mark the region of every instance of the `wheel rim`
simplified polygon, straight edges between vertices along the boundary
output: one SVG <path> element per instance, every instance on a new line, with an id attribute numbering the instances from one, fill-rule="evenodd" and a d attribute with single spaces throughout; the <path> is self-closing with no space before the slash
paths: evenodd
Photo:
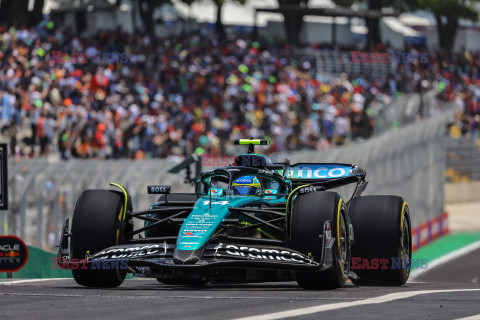
<path id="1" fill-rule="evenodd" d="M 400 254 L 401 256 L 403 269 L 407 276 L 409 276 L 411 263 L 410 258 L 411 245 L 410 244 L 410 230 L 409 228 L 408 221 L 404 215 L 402 223 L 403 225 L 401 237 L 401 249 Z"/>

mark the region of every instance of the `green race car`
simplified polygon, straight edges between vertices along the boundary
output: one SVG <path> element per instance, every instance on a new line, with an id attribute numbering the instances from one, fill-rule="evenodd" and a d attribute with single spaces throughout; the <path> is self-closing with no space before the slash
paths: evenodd
<path id="1" fill-rule="evenodd" d="M 409 277 L 411 253 L 411 232 L 409 209 L 403 198 L 396 196 L 360 196 L 367 186 L 365 171 L 354 165 L 331 163 L 272 163 L 268 157 L 254 153 L 254 145 L 267 144 L 265 139 L 243 139 L 234 142 L 248 146 L 248 153 L 237 156 L 232 165 L 203 172 L 196 183 L 195 193 L 172 193 L 168 185 L 149 185 L 147 192 L 161 196 L 147 211 L 132 211 L 131 197 L 124 186 L 113 184 L 118 190 L 86 190 L 78 197 L 71 225 L 66 219 L 57 259 L 61 266 L 72 269 L 73 276 L 78 284 L 91 287 L 118 287 L 129 272 L 137 276 L 156 278 L 160 283 L 186 285 L 205 285 L 209 283 L 230 283 L 296 280 L 301 287 L 308 289 L 329 289 L 343 287 L 350 278 L 355 285 L 403 285 Z M 346 201 L 336 192 L 328 190 L 354 183 L 356 187 L 350 200 Z M 142 228 L 134 228 L 133 219 L 144 220 Z"/>

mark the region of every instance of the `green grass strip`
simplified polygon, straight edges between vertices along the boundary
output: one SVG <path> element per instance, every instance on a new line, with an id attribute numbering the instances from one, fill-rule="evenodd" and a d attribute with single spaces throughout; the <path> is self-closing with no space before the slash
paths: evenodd
<path id="1" fill-rule="evenodd" d="M 12 278 L 17 279 L 25 279 L 48 278 L 72 278 L 71 270 L 61 269 L 53 264 L 57 256 L 57 255 L 53 253 L 47 252 L 38 248 L 28 246 L 29 257 L 27 262 L 25 266 L 20 270 L 12 274 Z M 3 272 L 0 275 L 0 279 L 4 279 L 7 278 L 7 273 Z M 127 274 L 127 279 L 133 278 L 132 274 Z"/>
<path id="2" fill-rule="evenodd" d="M 54 260 L 52 259 L 56 259 L 56 254 L 47 252 L 40 249 L 34 247 L 28 246 L 29 257 L 27 262 L 25 266 L 20 270 L 12 274 L 13 278 L 71 278 L 72 275 L 70 270 L 61 269 L 57 266 L 55 269 L 52 264 Z M 7 273 L 0 273 L 0 278 L 7 278 Z"/>
<path id="3" fill-rule="evenodd" d="M 427 259 L 428 263 L 445 255 L 453 251 L 457 250 L 470 244 L 475 242 L 480 241 L 480 232 L 471 232 L 467 233 L 460 233 L 450 234 L 443 236 L 424 246 L 413 252 L 412 256 L 412 260 L 419 259 Z"/>

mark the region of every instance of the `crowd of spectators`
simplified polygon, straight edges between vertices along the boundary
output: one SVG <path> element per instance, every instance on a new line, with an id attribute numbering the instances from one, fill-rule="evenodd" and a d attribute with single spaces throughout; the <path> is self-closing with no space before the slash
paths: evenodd
<path id="1" fill-rule="evenodd" d="M 447 133 L 453 138 L 461 138 L 471 140 L 471 142 L 480 145 L 479 135 L 480 133 L 480 77 L 479 66 L 480 62 L 479 55 L 475 56 L 468 54 L 464 54 L 463 56 L 459 56 L 457 62 L 460 65 L 450 68 L 454 71 L 457 71 L 460 76 L 456 77 L 462 81 L 455 81 L 453 78 L 451 82 L 455 85 L 449 85 L 438 97 L 442 99 L 454 103 L 459 106 L 459 110 L 455 114 L 451 122 L 447 124 Z"/>
<path id="2" fill-rule="evenodd" d="M 1 135 L 9 141 L 12 154 L 31 157 L 46 156 L 58 150 L 61 158 L 163 158 L 181 156 L 195 152 L 216 156 L 233 154 L 233 139 L 249 137 L 269 137 L 272 142 L 268 151 L 323 150 L 352 140 L 367 139 L 374 133 L 375 111 L 399 94 L 421 90 L 420 84 L 427 82 L 426 87 L 438 89 L 441 99 L 454 99 L 462 94 L 466 104 L 471 106 L 465 92 L 465 86 L 474 86 L 474 112 L 478 113 L 478 57 L 468 54 L 447 55 L 439 52 L 429 53 L 429 63 L 398 64 L 395 71 L 383 81 L 344 74 L 337 78 L 327 79 L 309 58 L 285 58 L 283 44 L 274 41 L 243 38 L 218 39 L 215 34 L 203 30 L 179 37 L 155 38 L 142 34 L 130 35 L 119 30 L 99 32 L 93 35 L 79 34 L 44 23 L 35 28 L 17 30 L 12 27 L 0 27 L 0 105 Z M 379 46 L 371 50 L 388 50 Z"/>

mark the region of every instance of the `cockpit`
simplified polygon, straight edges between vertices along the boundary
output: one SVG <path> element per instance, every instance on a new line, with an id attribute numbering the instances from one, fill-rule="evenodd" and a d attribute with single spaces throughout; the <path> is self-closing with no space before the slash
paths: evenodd
<path id="1" fill-rule="evenodd" d="M 228 170 L 216 169 L 215 173 L 206 175 L 197 183 L 197 193 L 214 197 L 229 196 L 247 196 L 270 197 L 276 197 L 274 195 L 286 193 L 289 185 L 269 171 L 270 177 L 263 174 L 256 174 L 252 172 L 238 173 L 234 169 Z"/>

